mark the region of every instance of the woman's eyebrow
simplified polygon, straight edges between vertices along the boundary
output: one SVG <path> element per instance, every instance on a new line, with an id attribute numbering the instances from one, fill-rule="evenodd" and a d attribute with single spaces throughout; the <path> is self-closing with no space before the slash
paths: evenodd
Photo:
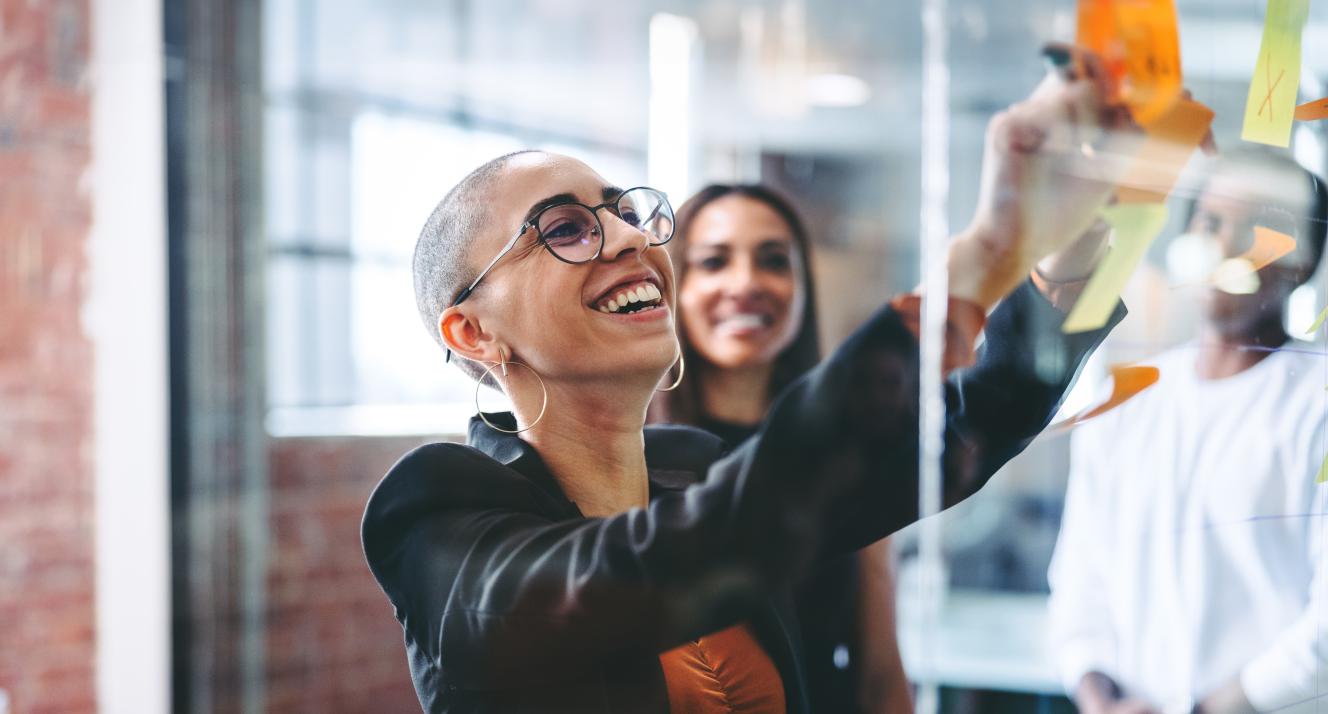
<path id="1" fill-rule="evenodd" d="M 548 197 L 536 202 L 531 206 L 523 220 L 523 223 L 531 221 L 539 212 L 549 207 L 559 204 L 577 202 L 576 196 L 570 193 L 560 193 Z"/>
<path id="2" fill-rule="evenodd" d="M 531 221 L 539 212 L 552 206 L 567 203 L 579 203 L 578 197 L 571 193 L 564 192 L 550 196 L 532 204 L 525 217 L 523 223 Z M 602 199 L 607 202 L 616 199 L 625 191 L 615 186 L 604 186 L 601 191 Z"/>

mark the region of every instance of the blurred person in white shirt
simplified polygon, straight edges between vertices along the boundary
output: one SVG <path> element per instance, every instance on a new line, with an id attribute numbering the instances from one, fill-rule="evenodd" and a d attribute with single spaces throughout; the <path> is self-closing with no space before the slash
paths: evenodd
<path id="1" fill-rule="evenodd" d="M 1326 485 L 1316 484 L 1328 426 L 1328 360 L 1316 347 L 1295 347 L 1283 324 L 1290 291 L 1310 280 L 1323 250 L 1328 201 L 1322 182 L 1283 153 L 1248 150 L 1217 159 L 1194 204 L 1186 240 L 1206 242 L 1223 270 L 1253 245 L 1256 224 L 1296 237 L 1296 250 L 1256 273 L 1245 295 L 1204 287 L 1198 341 L 1161 354 L 1152 363 L 1160 368 L 1160 381 L 1124 405 L 1078 428 L 1072 438 L 1072 465 L 1062 527 L 1049 573 L 1052 653 L 1068 691 L 1084 713 L 1315 711 L 1328 704 L 1328 643 L 1319 630 L 1328 626 Z"/>

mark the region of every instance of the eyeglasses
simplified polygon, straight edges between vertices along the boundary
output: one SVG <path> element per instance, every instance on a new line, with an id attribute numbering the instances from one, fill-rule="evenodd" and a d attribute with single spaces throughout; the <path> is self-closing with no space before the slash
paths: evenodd
<path id="1" fill-rule="evenodd" d="M 613 200 L 594 206 L 572 201 L 558 203 L 545 207 L 520 226 L 516 233 L 487 265 L 470 285 L 460 292 L 452 305 L 456 306 L 469 297 L 483 279 L 530 228 L 537 230 L 538 239 L 555 258 L 570 264 L 590 262 L 598 258 L 603 250 L 603 227 L 598 217 L 599 210 L 611 208 L 617 217 L 645 234 L 652 246 L 662 245 L 672 238 L 674 227 L 674 214 L 665 194 L 649 187 L 634 187 L 624 191 Z"/>
<path id="2" fill-rule="evenodd" d="M 555 258 L 569 264 L 586 263 L 600 258 L 604 243 L 604 229 L 597 215 L 601 209 L 611 209 L 615 216 L 644 233 L 651 246 L 663 245 L 672 238 L 674 230 L 674 212 L 664 193 L 648 187 L 634 187 L 624 191 L 612 200 L 592 207 L 572 200 L 545 206 L 524 223 L 472 283 L 459 293 L 452 306 L 458 305 L 470 296 L 484 278 L 505 255 L 511 251 L 527 231 L 534 227 L 538 239 Z M 447 358 L 450 362 L 451 353 L 449 349 Z"/>

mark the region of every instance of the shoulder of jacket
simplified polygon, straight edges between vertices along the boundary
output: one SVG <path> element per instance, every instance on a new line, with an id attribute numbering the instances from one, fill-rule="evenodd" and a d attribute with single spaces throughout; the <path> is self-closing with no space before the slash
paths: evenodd
<path id="1" fill-rule="evenodd" d="M 536 484 L 514 469 L 470 446 L 458 443 L 431 443 L 413 449 L 395 463 L 377 485 L 368 500 L 361 525 L 362 546 L 371 562 L 390 550 L 415 526 L 425 520 L 461 510 L 507 509 L 541 514 L 548 499 Z"/>

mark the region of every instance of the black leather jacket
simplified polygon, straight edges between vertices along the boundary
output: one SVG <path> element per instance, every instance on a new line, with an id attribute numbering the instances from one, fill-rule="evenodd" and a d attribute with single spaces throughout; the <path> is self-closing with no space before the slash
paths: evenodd
<path id="1" fill-rule="evenodd" d="M 727 454 L 719 438 L 687 427 L 648 427 L 644 437 L 652 492 L 649 506 L 602 518 L 585 518 L 564 495 L 533 446 L 473 421 L 469 445 L 437 443 L 410 452 L 391 469 L 370 498 L 361 533 L 368 562 L 402 624 L 413 681 L 426 712 L 668 712 L 667 694 L 658 654 L 696 637 L 746 620 L 782 675 L 789 712 L 807 711 L 795 625 L 788 604 L 788 586 L 818 559 L 859 549 L 918 519 L 917 342 L 889 307 L 878 312 L 835 353 L 778 397 L 760 432 Z M 948 506 L 971 494 L 1048 423 L 1082 364 L 1109 329 L 1066 336 L 1058 330 L 1064 317 L 1027 283 L 993 312 L 976 365 L 950 374 L 947 385 L 945 499 Z M 1119 305 L 1112 326 L 1125 314 Z"/>

